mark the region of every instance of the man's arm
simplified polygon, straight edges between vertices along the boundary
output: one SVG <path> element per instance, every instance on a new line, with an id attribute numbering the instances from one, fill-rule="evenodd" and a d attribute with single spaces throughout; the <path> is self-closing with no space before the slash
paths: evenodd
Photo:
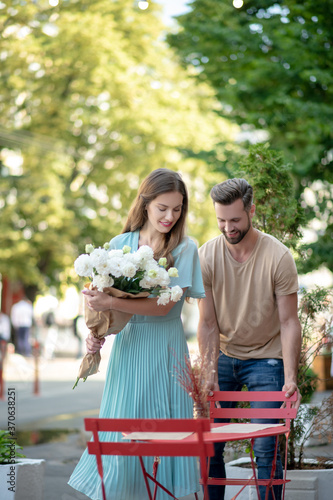
<path id="1" fill-rule="evenodd" d="M 197 334 L 200 353 L 203 358 L 207 358 L 211 364 L 213 372 L 211 374 L 211 383 L 210 390 L 219 390 L 218 381 L 218 375 L 217 368 L 219 352 L 219 328 L 217 322 L 215 311 L 214 303 L 211 290 L 205 290 L 206 297 L 198 300 L 199 311 L 200 315 Z"/>
<path id="2" fill-rule="evenodd" d="M 279 316 L 281 327 L 280 331 L 281 335 L 282 352 L 284 367 L 285 383 L 282 390 L 286 392 L 287 397 L 291 396 L 296 390 L 298 393 L 298 399 L 295 405 L 298 408 L 300 404 L 301 396 L 297 386 L 297 378 L 301 348 L 302 339 L 301 336 L 301 326 L 298 318 L 297 309 L 297 293 L 284 296 L 277 296 L 277 303 Z"/>

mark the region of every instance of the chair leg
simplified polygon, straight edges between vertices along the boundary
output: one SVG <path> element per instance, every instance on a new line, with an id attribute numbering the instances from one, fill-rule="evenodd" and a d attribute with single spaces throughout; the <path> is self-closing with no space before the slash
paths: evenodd
<path id="1" fill-rule="evenodd" d="M 103 500 L 106 500 L 106 495 L 104 482 L 102 479 L 102 488 Z"/>
<path id="2" fill-rule="evenodd" d="M 269 492 L 270 490 L 272 493 L 273 500 L 275 500 L 275 495 L 273 486 L 276 469 L 277 456 L 278 446 L 278 436 L 276 436 L 275 446 L 274 455 L 272 463 L 270 482 L 271 483 L 266 486 L 265 500 L 268 500 Z"/>
<path id="3" fill-rule="evenodd" d="M 258 500 L 260 500 L 260 495 L 256 472 L 255 465 L 253 459 L 253 453 L 254 455 L 253 448 L 254 444 L 254 440 L 252 437 L 251 442 L 251 447 L 250 456 L 252 469 L 253 477 L 254 481 L 255 479 L 255 483 L 257 494 Z"/>
<path id="4" fill-rule="evenodd" d="M 141 456 L 139 456 L 139 459 L 143 474 L 145 483 L 146 485 L 148 496 L 149 500 L 153 500 L 149 485 L 147 478 L 147 473 L 144 466 L 143 461 Z"/>

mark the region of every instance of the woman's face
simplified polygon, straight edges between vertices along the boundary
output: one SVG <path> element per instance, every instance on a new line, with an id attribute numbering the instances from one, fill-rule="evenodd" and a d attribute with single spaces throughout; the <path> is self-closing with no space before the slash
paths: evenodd
<path id="1" fill-rule="evenodd" d="M 176 223 L 180 217 L 182 212 L 183 197 L 182 194 L 176 191 L 171 191 L 158 196 L 147 205 L 148 222 L 151 227 L 161 233 L 168 233 Z"/>

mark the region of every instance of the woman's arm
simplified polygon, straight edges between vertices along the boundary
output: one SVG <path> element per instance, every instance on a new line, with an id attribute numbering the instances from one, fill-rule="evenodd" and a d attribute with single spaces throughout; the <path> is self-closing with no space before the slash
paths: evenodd
<path id="1" fill-rule="evenodd" d="M 86 289 L 81 292 L 85 295 L 87 307 L 95 311 L 115 310 L 131 314 L 136 314 L 146 316 L 166 316 L 174 306 L 175 302 L 171 301 L 165 305 L 158 305 L 157 302 L 158 298 L 125 299 L 109 296 L 108 294 L 94 290 L 88 290 Z M 186 293 L 187 288 L 184 288 L 182 293 Z"/>

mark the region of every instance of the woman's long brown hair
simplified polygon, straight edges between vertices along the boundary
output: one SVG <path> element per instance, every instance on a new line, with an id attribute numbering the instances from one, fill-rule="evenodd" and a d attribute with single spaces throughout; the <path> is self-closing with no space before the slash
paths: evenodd
<path id="1" fill-rule="evenodd" d="M 159 195 L 170 192 L 179 192 L 183 197 L 183 203 L 180 217 L 169 233 L 161 234 L 163 237 L 159 246 L 155 250 L 154 254 L 155 258 L 167 257 L 168 267 L 172 266 L 174 262 L 171 252 L 180 244 L 184 237 L 185 233 L 185 223 L 188 210 L 188 193 L 184 182 L 179 174 L 166 168 L 160 168 L 150 173 L 143 181 L 140 186 L 136 197 L 130 209 L 127 220 L 123 228 L 122 233 L 129 232 L 142 229 L 148 218 L 147 209 L 150 202 L 154 200 Z"/>

